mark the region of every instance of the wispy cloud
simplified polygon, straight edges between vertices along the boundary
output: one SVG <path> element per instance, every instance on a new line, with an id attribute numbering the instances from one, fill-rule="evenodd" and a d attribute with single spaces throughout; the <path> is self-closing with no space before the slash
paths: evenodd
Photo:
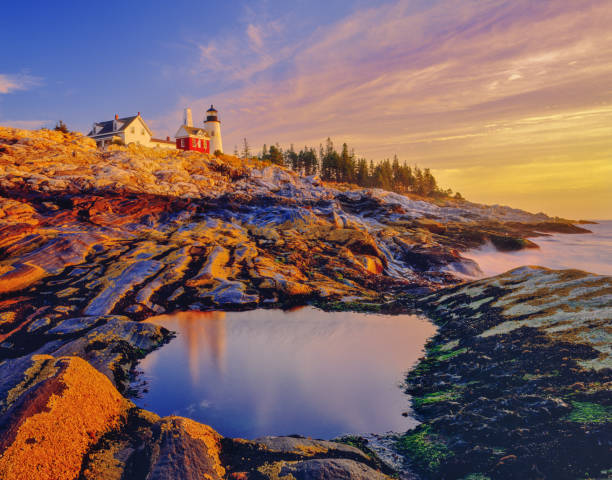
<path id="1" fill-rule="evenodd" d="M 437 116 L 450 117 L 452 125 L 471 116 L 485 122 L 519 116 L 554 106 L 574 108 L 597 102 L 598 90 L 581 91 L 586 82 L 609 78 L 612 73 L 612 33 L 601 19 L 612 19 L 605 2 L 591 2 L 588 9 L 561 8 L 558 2 L 541 2 L 545 7 L 518 1 L 503 5 L 498 2 L 442 2 L 416 15 L 409 10 L 409 2 L 401 1 L 394 4 L 358 12 L 337 24 L 314 32 L 311 38 L 278 49 L 267 45 L 258 27 L 250 23 L 242 40 L 216 42 L 201 48 L 204 66 L 220 82 L 240 78 L 243 84 L 221 94 L 216 102 L 223 106 L 228 123 L 252 137 L 275 135 L 298 140 L 310 132 L 318 136 L 367 133 L 381 137 L 397 134 L 396 123 L 402 123 L 405 130 L 418 129 L 420 125 L 439 124 Z M 270 75 L 254 78 L 259 73 L 267 72 L 290 57 L 291 67 L 278 76 Z M 543 95 L 539 102 L 527 97 L 534 93 Z M 283 43 L 282 35 L 278 32 L 274 43 Z"/>
<path id="2" fill-rule="evenodd" d="M 263 33 L 261 26 L 257 26 L 252 24 L 249 24 L 246 32 L 250 42 L 252 49 L 256 51 L 261 50 L 264 45 Z"/>
<path id="3" fill-rule="evenodd" d="M 49 127 L 54 123 L 50 120 L 11 120 L 9 119 L 5 120 L 0 117 L 0 125 L 14 128 L 29 129 L 37 129 L 45 127 Z"/>
<path id="4" fill-rule="evenodd" d="M 576 167 L 587 154 L 590 161 L 611 161 L 603 152 L 612 152 L 612 138 L 609 133 L 612 103 L 612 15 L 608 0 L 595 0 L 587 2 L 462 0 L 434 0 L 420 10 L 410 0 L 398 0 L 384 5 L 360 10 L 334 24 L 319 28 L 306 37 L 293 35 L 283 26 L 283 18 L 273 29 L 255 15 L 245 25 L 243 34 L 200 46 L 202 70 L 214 83 L 229 86 L 211 98 L 183 98 L 197 109 L 215 101 L 224 122 L 224 143 L 230 147 L 246 136 L 253 145 L 272 142 L 317 144 L 328 136 L 351 142 L 358 152 L 376 160 L 397 153 L 408 160 L 430 165 L 461 190 L 476 188 L 456 166 L 481 169 L 478 178 L 493 177 L 502 165 L 538 164 L 542 171 L 564 158 Z M 571 183 L 576 169 L 565 169 L 563 184 Z"/>
<path id="5" fill-rule="evenodd" d="M 211 40 L 206 43 L 195 43 L 200 56 L 198 65 L 191 71 L 194 75 L 209 79 L 211 75 L 226 84 L 237 82 L 250 82 L 253 76 L 266 71 L 291 57 L 298 46 L 286 43 L 284 26 L 279 20 L 268 20 L 265 16 L 257 15 L 249 9 L 250 13 L 242 31 L 231 32 L 224 36 Z"/>
<path id="6" fill-rule="evenodd" d="M 27 90 L 41 84 L 42 80 L 41 78 L 32 76 L 25 74 L 0 74 L 0 94 L 6 94 L 21 90 Z"/>

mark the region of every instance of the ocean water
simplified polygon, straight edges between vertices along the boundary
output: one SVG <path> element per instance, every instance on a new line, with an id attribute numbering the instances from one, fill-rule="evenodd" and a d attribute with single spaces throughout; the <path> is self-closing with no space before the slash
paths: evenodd
<path id="1" fill-rule="evenodd" d="M 139 365 L 148 390 L 135 404 L 164 416 L 173 414 L 186 416 L 211 426 L 225 436 L 252 438 L 264 435 L 300 434 L 320 438 L 330 438 L 349 433 L 383 433 L 389 431 L 404 431 L 416 424 L 414 418 L 401 416 L 409 407 L 409 399 L 400 386 L 405 373 L 422 357 L 425 341 L 435 333 L 435 327 L 423 317 L 411 315 L 390 316 L 347 312 L 324 312 L 309 306 L 295 311 L 257 310 L 242 312 L 185 312 L 148 319 L 178 333 L 176 338 L 144 359 Z"/>
<path id="2" fill-rule="evenodd" d="M 594 225 L 583 225 L 593 233 L 577 234 L 554 234 L 547 236 L 531 238 L 540 248 L 536 249 L 528 249 L 516 252 L 499 252 L 490 244 L 464 253 L 463 256 L 476 261 L 480 267 L 483 277 L 496 275 L 517 267 L 527 265 L 536 265 L 556 269 L 565 269 L 569 268 L 582 270 L 597 274 L 612 275 L 612 220 L 606 220 Z"/>

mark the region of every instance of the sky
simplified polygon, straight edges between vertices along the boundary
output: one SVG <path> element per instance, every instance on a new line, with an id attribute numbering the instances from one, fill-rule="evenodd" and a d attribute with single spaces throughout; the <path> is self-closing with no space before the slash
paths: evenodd
<path id="1" fill-rule="evenodd" d="M 338 146 L 345 141 L 361 156 L 377 161 L 397 154 L 402 161 L 431 168 L 442 187 L 450 187 L 472 201 L 506 205 L 568 218 L 612 219 L 612 9 L 609 0 L 362 0 L 153 1 L 107 2 L 4 2 L 0 26 L 0 125 L 24 128 L 52 127 L 60 118 L 72 129 L 87 133 L 93 122 L 141 113 L 158 137 L 173 136 L 180 124 L 184 107 L 191 106 L 196 121 L 201 121 L 211 103 L 219 110 L 225 151 L 231 152 L 246 138 L 254 151 L 272 143 L 317 146 L 330 136 Z"/>

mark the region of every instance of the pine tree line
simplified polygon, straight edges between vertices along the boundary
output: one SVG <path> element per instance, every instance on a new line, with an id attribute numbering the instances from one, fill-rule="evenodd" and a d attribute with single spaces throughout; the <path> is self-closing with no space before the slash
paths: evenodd
<path id="1" fill-rule="evenodd" d="M 284 151 L 278 144 L 268 146 L 264 144 L 258 158 L 279 165 L 287 166 L 297 173 L 304 176 L 319 174 L 322 180 L 335 182 L 350 183 L 364 187 L 379 188 L 400 193 L 413 193 L 425 196 L 452 196 L 452 189 L 441 189 L 429 168 L 422 169 L 416 165 L 411 168 L 404 160 L 401 164 L 396 154 L 392 161 L 388 159 L 376 164 L 370 159 L 369 163 L 365 158 L 357 158 L 353 150 L 344 142 L 339 153 L 335 148 L 332 141 L 329 137 L 324 146 L 320 145 L 318 149 L 306 146 L 297 152 L 292 144 L 289 149 Z M 243 158 L 251 157 L 248 142 L 244 138 Z M 462 198 L 458 191 L 454 198 Z"/>

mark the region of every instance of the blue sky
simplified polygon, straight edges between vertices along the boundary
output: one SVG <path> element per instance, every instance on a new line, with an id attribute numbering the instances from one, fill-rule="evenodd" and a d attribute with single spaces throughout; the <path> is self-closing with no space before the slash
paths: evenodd
<path id="1" fill-rule="evenodd" d="M 53 125 L 59 119 L 85 134 L 93 122 L 141 112 L 157 136 L 174 135 L 185 107 L 191 105 L 197 122 L 212 102 L 219 109 L 225 149 L 231 152 L 246 137 L 256 150 L 264 143 L 318 145 L 328 137 L 354 145 L 356 152 L 376 161 L 399 153 L 399 158 L 431 168 L 444 186 L 449 186 L 475 201 L 506 204 L 562 216 L 608 218 L 612 198 L 612 11 L 609 0 L 571 1 L 547 0 L 475 0 L 265 1 L 111 2 L 4 2 L 0 22 L 0 125 L 28 128 Z"/>
<path id="2" fill-rule="evenodd" d="M 110 0 L 103 2 L 71 2 L 62 8 L 62 2 L 4 2 L 0 19 L 0 39 L 7 48 L 3 49 L 0 73 L 10 76 L 19 86 L 8 95 L 0 95 L 0 122 L 33 126 L 43 123 L 51 126 L 59 117 L 75 129 L 84 130 L 94 121 L 112 117 L 115 112 L 125 116 L 141 110 L 147 120 L 160 117 L 176 109 L 179 101 L 186 97 L 203 97 L 213 102 L 217 93 L 242 83 L 241 79 L 222 79 L 209 75 L 202 61 L 200 47 L 217 38 L 243 36 L 255 20 L 262 30 L 273 27 L 280 19 L 290 23 L 292 41 L 298 42 L 311 34 L 314 30 L 348 15 L 363 2 L 334 2 L 315 0 L 291 2 L 187 1 L 123 2 Z M 275 71 L 282 71 L 283 64 L 275 65 Z"/>

